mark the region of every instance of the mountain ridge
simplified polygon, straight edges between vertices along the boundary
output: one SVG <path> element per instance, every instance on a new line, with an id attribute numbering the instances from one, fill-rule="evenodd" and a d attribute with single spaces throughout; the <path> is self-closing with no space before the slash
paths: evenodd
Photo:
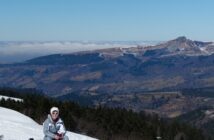
<path id="1" fill-rule="evenodd" d="M 142 46 L 138 45 L 137 47 L 130 47 L 122 48 L 124 47 L 109 48 L 86 51 L 83 51 L 66 54 L 56 54 L 59 55 L 63 56 L 74 55 L 79 55 L 99 53 L 99 55 L 105 57 L 109 58 L 108 56 L 115 58 L 116 57 L 126 54 L 130 54 L 141 57 L 141 55 L 142 55 L 148 51 L 158 50 L 159 51 L 164 51 L 165 54 L 162 56 L 179 55 L 188 55 L 192 56 L 199 55 L 210 55 L 214 53 L 214 43 L 212 42 L 193 41 L 189 39 L 188 39 L 184 36 L 182 36 L 175 39 L 171 40 L 167 42 L 161 43 L 157 45 L 151 46 Z M 41 58 L 43 57 L 39 57 L 37 58 Z M 52 55 L 57 55 L 55 54 L 54 54 Z M 48 56 L 53 56 L 51 55 L 50 55 Z M 32 59 L 30 60 L 35 60 L 33 59 Z"/>

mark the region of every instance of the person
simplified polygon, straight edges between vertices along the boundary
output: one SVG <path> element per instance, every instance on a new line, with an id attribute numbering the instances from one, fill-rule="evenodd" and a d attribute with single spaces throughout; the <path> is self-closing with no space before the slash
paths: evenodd
<path id="1" fill-rule="evenodd" d="M 46 120 L 44 121 L 43 126 L 43 130 L 45 137 L 44 135 L 44 140 L 69 140 L 68 136 L 64 135 L 66 134 L 66 130 L 64 124 L 62 120 L 59 116 L 59 109 L 56 107 L 52 107 L 50 110 L 50 114 L 48 114 L 48 116 Z"/>

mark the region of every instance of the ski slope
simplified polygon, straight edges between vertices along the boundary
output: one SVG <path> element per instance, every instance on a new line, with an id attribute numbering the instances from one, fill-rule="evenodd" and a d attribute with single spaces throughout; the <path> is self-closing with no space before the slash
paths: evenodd
<path id="1" fill-rule="evenodd" d="M 0 136 L 3 135 L 3 140 L 29 140 L 29 138 L 33 138 L 35 140 L 43 140 L 43 126 L 38 124 L 30 118 L 16 111 L 9 109 L 1 107 L 0 108 Z M 96 139 L 86 136 L 70 132 L 67 132 L 66 134 L 69 138 L 69 140 L 96 140 Z"/>

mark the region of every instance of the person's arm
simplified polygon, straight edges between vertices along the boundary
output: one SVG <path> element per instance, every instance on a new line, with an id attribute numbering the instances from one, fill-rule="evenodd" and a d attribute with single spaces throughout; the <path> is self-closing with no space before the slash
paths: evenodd
<path id="1" fill-rule="evenodd" d="M 49 122 L 46 120 L 43 124 L 43 131 L 44 135 L 49 137 L 53 139 L 55 138 L 55 134 L 50 132 L 49 129 Z"/>
<path id="2" fill-rule="evenodd" d="M 59 127 L 60 125 L 59 132 L 60 133 L 64 135 L 65 135 L 66 131 L 64 124 L 62 120 L 61 119 L 58 123 Z"/>

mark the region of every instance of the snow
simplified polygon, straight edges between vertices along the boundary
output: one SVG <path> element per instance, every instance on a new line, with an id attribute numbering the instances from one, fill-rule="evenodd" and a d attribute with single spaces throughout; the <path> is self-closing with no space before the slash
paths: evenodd
<path id="1" fill-rule="evenodd" d="M 203 47 L 199 47 L 200 50 L 206 54 L 210 54 L 209 53 L 206 49 L 208 48 Z"/>
<path id="2" fill-rule="evenodd" d="M 3 135 L 3 140 L 29 140 L 27 139 L 32 138 L 35 140 L 43 140 L 43 129 L 42 125 L 37 124 L 35 121 L 28 117 L 16 111 L 9 109 L 1 107 L 0 108 L 0 136 Z M 96 140 L 96 139 L 86 136 L 78 134 L 71 132 L 67 132 L 66 134 L 69 138 L 71 140 Z"/>
<path id="3" fill-rule="evenodd" d="M 4 97 L 5 100 L 11 99 L 12 100 L 23 102 L 23 99 L 11 97 L 0 95 L 0 99 L 1 101 Z"/>

